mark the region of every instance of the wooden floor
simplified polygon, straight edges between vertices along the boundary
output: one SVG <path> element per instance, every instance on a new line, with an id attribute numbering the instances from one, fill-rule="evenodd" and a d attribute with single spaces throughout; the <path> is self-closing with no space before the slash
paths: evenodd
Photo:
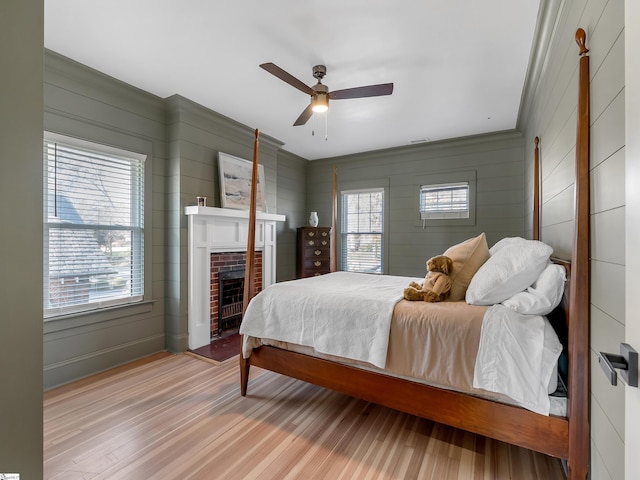
<path id="1" fill-rule="evenodd" d="M 239 395 L 238 356 L 216 365 L 188 355 L 160 354 L 45 393 L 44 418 L 44 470 L 46 479 L 125 479 L 129 480 L 166 479 L 400 479 L 565 479 L 559 460 L 414 417 L 252 367 L 247 398 Z"/>

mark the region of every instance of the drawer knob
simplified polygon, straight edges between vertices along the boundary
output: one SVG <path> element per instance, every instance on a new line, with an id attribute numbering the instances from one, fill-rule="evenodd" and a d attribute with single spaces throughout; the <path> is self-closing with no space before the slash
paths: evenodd
<path id="1" fill-rule="evenodd" d="M 315 234 L 315 232 L 311 231 L 307 233 L 309 234 L 308 235 L 311 237 L 313 237 Z"/>
<path id="2" fill-rule="evenodd" d="M 308 243 L 309 246 L 313 246 L 315 244 L 314 240 L 309 240 Z"/>
<path id="3" fill-rule="evenodd" d="M 327 241 L 324 240 L 321 242 L 323 246 L 326 246 L 327 245 Z"/>
<path id="4" fill-rule="evenodd" d="M 327 236 L 327 232 L 322 232 L 322 236 L 325 237 Z"/>
<path id="5" fill-rule="evenodd" d="M 315 250 L 314 252 L 316 256 L 317 256 L 321 255 L 322 251 L 320 250 Z"/>
<path id="6" fill-rule="evenodd" d="M 316 267 L 320 267 L 322 264 L 323 263 L 319 261 L 315 261 L 314 264 Z"/>

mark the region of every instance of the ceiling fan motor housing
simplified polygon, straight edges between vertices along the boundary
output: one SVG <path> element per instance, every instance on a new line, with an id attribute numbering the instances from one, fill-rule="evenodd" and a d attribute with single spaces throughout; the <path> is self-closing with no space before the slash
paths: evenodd
<path id="1" fill-rule="evenodd" d="M 313 67 L 313 76 L 320 81 L 326 74 L 327 68 L 326 70 L 326 66 L 322 65 L 317 65 Z"/>
<path id="2" fill-rule="evenodd" d="M 318 94 L 323 94 L 328 95 L 329 91 L 327 86 L 323 84 L 319 83 L 314 85 L 312 87 L 316 96 Z"/>

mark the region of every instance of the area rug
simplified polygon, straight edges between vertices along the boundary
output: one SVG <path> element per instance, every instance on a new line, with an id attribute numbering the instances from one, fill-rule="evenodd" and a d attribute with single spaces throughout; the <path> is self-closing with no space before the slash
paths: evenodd
<path id="1" fill-rule="evenodd" d="M 240 350 L 241 336 L 236 332 L 214 340 L 208 345 L 190 351 L 191 353 L 213 360 L 220 362 L 224 361 L 239 354 Z"/>

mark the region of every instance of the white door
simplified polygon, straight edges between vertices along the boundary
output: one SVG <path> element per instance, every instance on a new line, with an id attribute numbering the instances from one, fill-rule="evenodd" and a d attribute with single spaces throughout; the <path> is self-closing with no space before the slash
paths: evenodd
<path id="1" fill-rule="evenodd" d="M 640 277 L 640 195 L 640 64 L 637 60 L 637 56 L 640 51 L 640 2 L 636 0 L 625 0 L 625 61 L 626 77 L 625 81 L 626 109 L 626 214 L 625 224 L 626 234 L 626 342 L 640 352 Z M 626 480 L 637 479 L 640 471 L 640 397 L 640 388 L 626 387 L 625 406 L 625 474 Z"/>

